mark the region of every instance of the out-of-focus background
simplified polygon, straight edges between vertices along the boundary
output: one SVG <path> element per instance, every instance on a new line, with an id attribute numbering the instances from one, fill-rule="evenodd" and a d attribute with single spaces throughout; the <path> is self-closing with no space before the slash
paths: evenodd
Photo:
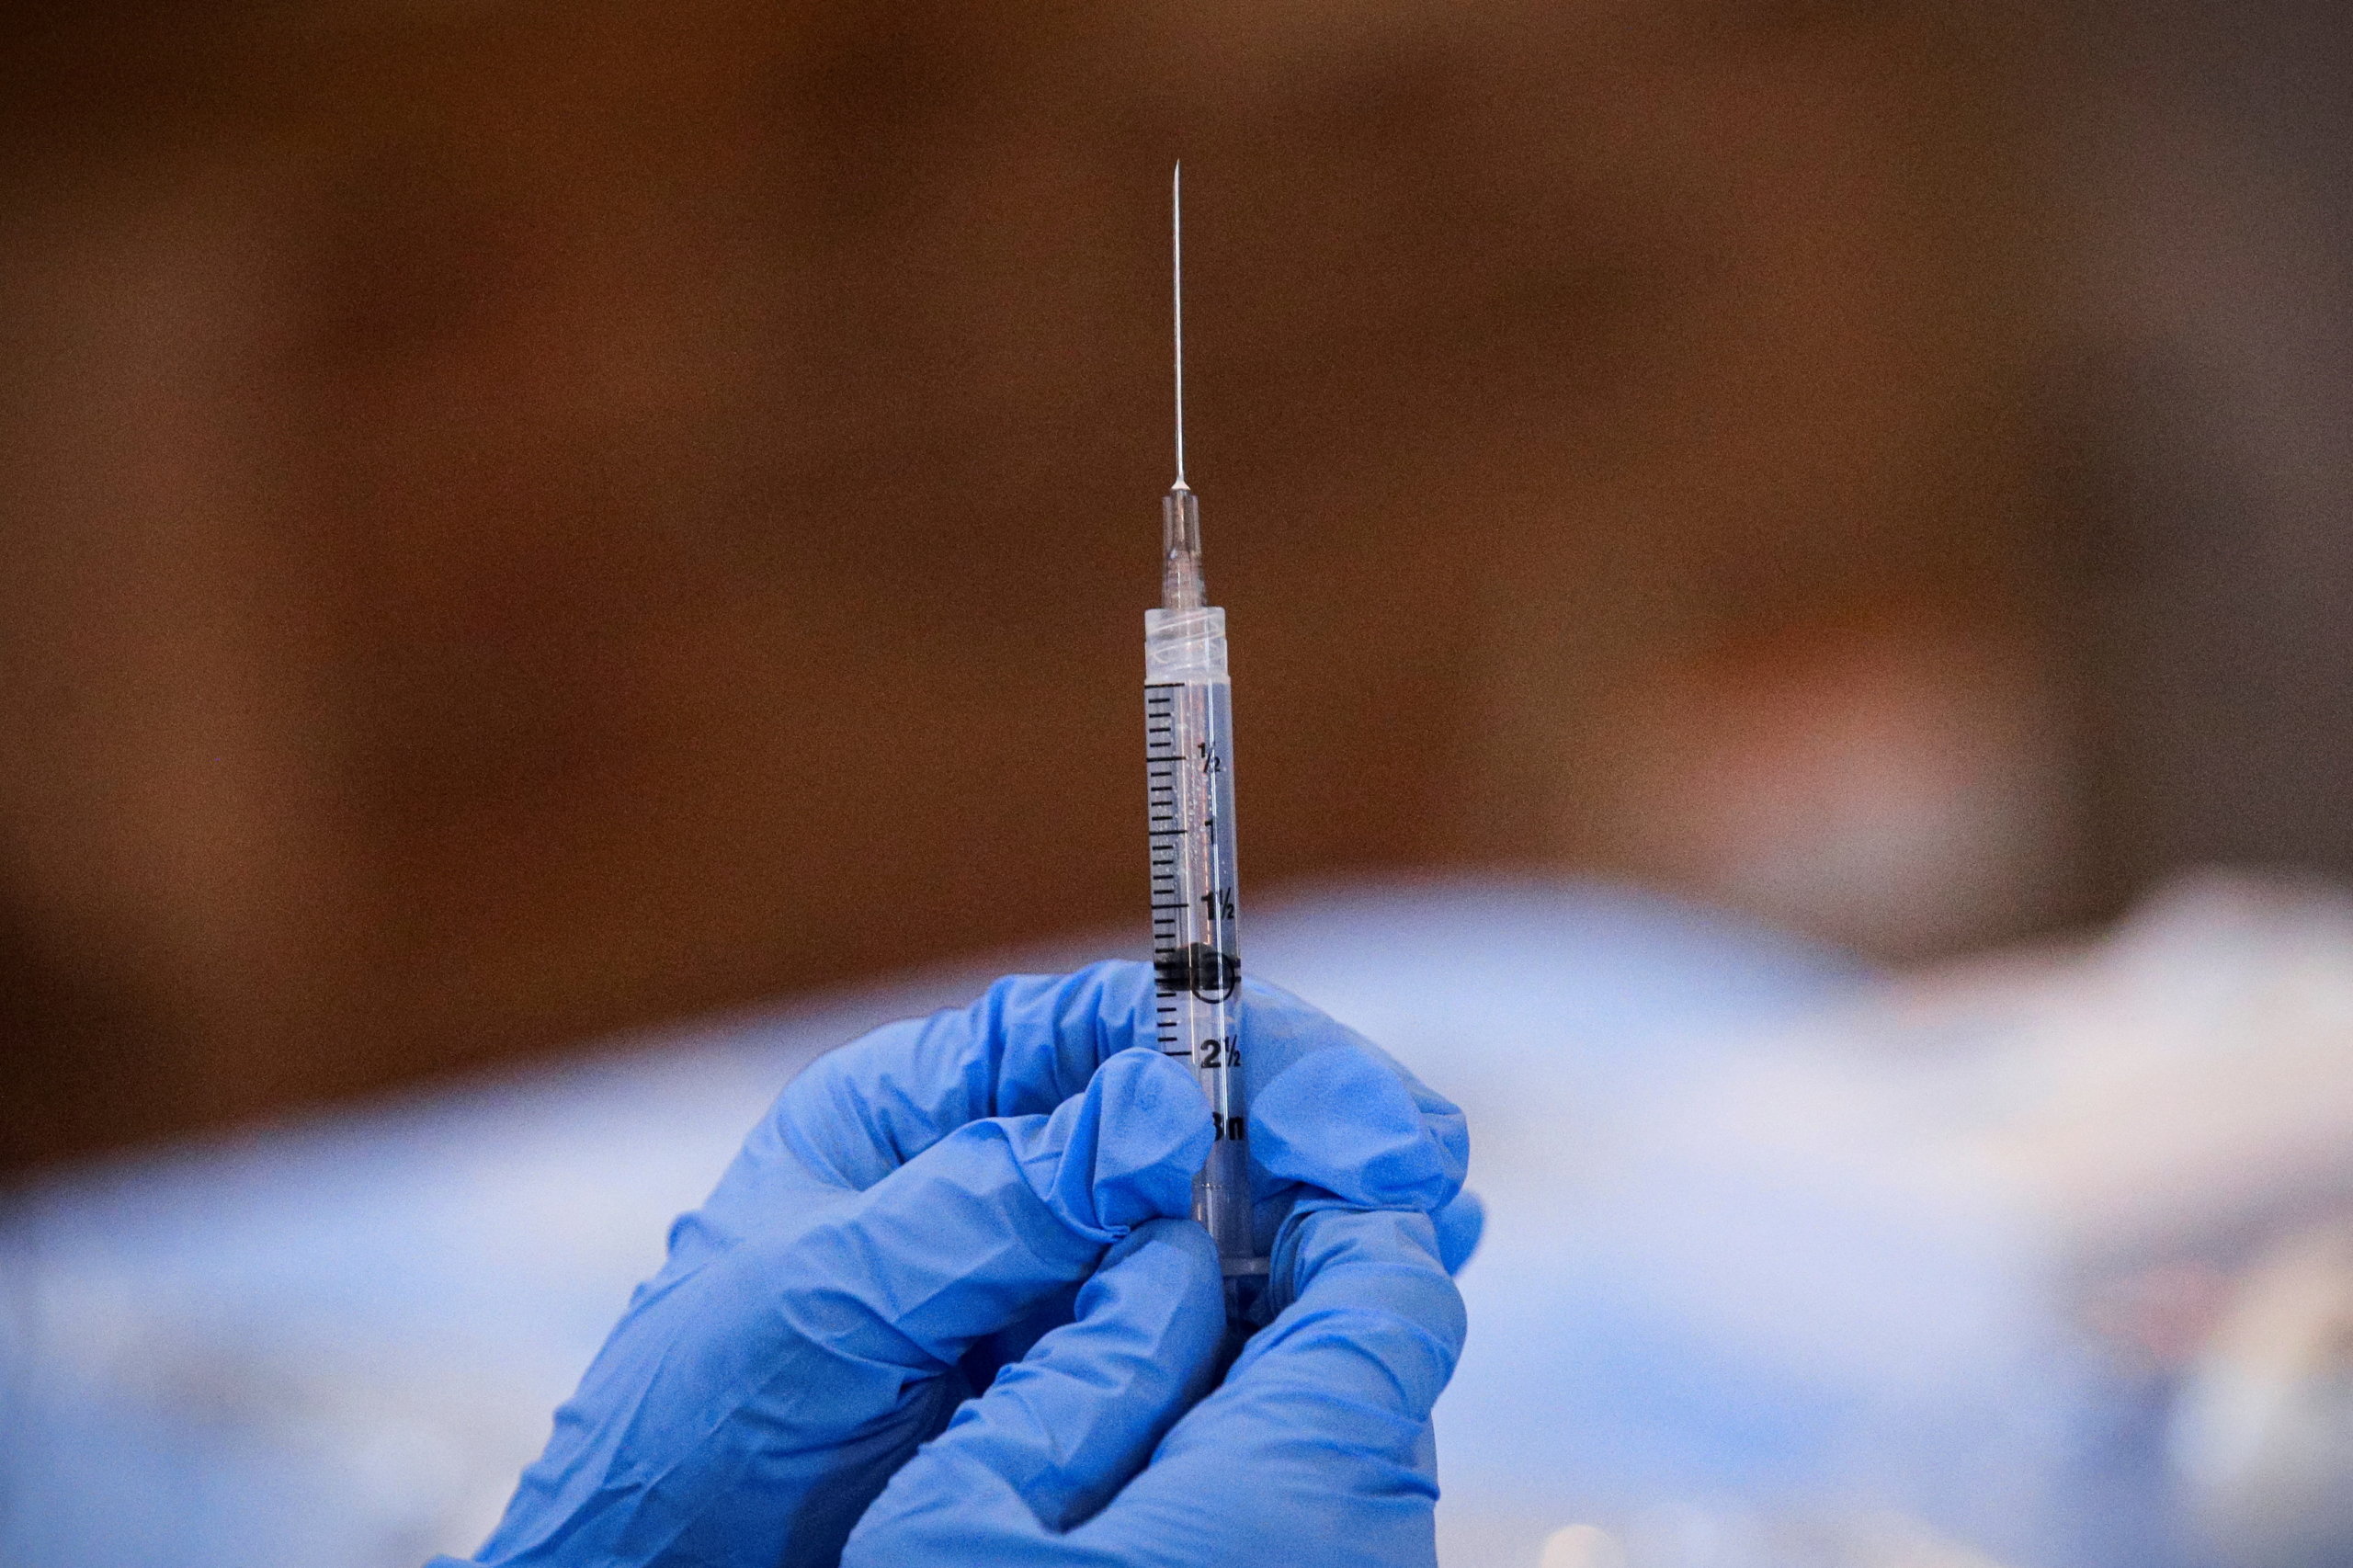
<path id="1" fill-rule="evenodd" d="M 0 892 L 9 1163 L 18 1165 L 561 1046 L 584 1035 L 1133 914 L 1140 872 L 1134 676 L 1169 467 L 1165 173 L 1190 165 L 1192 446 L 1216 589 L 1238 637 L 1252 886 L 1351 869 L 1488 861 L 1605 868 L 1688 887 L 1890 953 L 1971 945 L 2093 911 L 2196 842 L 2147 812 L 2156 696 L 2103 668 L 2086 604 L 2151 549 L 2234 550 L 2272 503 L 2237 491 L 2125 538 L 2090 531 L 2146 421 L 2079 426 L 2094 399 L 2128 391 L 2217 443 L 2244 434 L 2218 365 L 2170 362 L 2144 314 L 2198 285 L 2122 233 L 2287 217 L 2174 206 L 2224 195 L 2151 138 L 2188 131 L 2173 85 L 2006 8 L 1861 3 L 1104 5 L 830 4 L 292 6 L 66 5 L 8 22 L 0 113 L 0 438 L 6 445 Z"/>
<path id="2" fill-rule="evenodd" d="M 990 6 L 964 0 L 67 3 L 0 20 L 0 1170 L 34 1196 L 181 1145 L 438 1085 L 601 1038 L 1091 930 L 1142 929 L 1137 650 L 1168 472 L 1166 168 L 1187 162 L 1190 472 L 1202 493 L 1211 586 L 1234 627 L 1245 868 L 1254 900 L 1347 886 L 1637 884 L 1910 971 L 2012 944 L 2248 962 L 2337 919 L 2324 892 L 2241 883 L 2097 934 L 2184 870 L 2353 875 L 2353 21 L 2322 0 L 2029 7 L 1881 0 L 1324 0 Z M 2176 1372 L 2211 1333 L 2266 1231 L 2245 1213 L 2333 1211 L 2349 1191 L 2317 1178 L 2105 1273 L 2087 1297 Z M 1652 1550 L 1562 1517 L 1541 1548 L 1552 1568 Z"/>

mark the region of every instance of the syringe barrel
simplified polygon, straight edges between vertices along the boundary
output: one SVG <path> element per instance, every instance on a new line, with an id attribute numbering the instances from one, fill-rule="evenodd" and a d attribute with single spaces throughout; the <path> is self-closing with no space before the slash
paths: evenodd
<path id="1" fill-rule="evenodd" d="M 1239 1051 L 1241 1001 L 1234 841 L 1231 690 L 1222 609 L 1203 607 L 1146 611 L 1147 763 L 1157 1044 L 1165 1053 L 1188 1059 L 1211 1106 L 1216 1139 L 1195 1187 L 1195 1215 L 1210 1231 L 1229 1278 L 1263 1274 L 1267 1266 L 1254 1244 L 1247 1153 L 1248 1106 Z"/>

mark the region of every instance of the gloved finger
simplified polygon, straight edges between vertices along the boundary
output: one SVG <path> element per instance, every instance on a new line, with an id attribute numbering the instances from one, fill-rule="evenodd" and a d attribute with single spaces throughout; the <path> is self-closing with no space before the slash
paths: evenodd
<path id="1" fill-rule="evenodd" d="M 833 1189 L 863 1190 L 965 1124 L 980 1119 L 1047 1113 L 1084 1089 L 1098 1066 L 1125 1049 L 1152 1042 L 1153 971 L 1141 963 L 1106 962 L 1063 976 L 1017 976 L 1000 980 L 972 1005 L 883 1027 L 816 1060 L 784 1089 L 701 1209 L 682 1218 L 670 1238 L 674 1256 L 691 1263 L 756 1231 L 783 1191 L 813 1182 Z"/>
<path id="2" fill-rule="evenodd" d="M 1450 1276 L 1459 1274 L 1476 1251 L 1483 1233 L 1485 1215 L 1483 1203 L 1477 1194 L 1466 1188 L 1433 1216 L 1441 1263 Z"/>
<path id="3" fill-rule="evenodd" d="M 838 1542 L 892 1471 L 946 1417 L 962 1384 L 946 1374 L 970 1344 L 1086 1278 L 1110 1245 L 1155 1217 L 1182 1214 L 1211 1138 L 1208 1105 L 1188 1072 L 1153 1051 L 1115 1056 L 1078 1096 L 1047 1115 L 980 1121 L 961 1129 L 865 1192 L 835 1198 L 808 1223 L 758 1235 L 697 1267 L 672 1269 L 643 1289 L 563 1411 L 546 1455 L 525 1474 L 517 1503 L 483 1561 L 557 1562 L 582 1540 L 607 1542 L 613 1561 L 738 1561 L 745 1541 Z M 825 1484 L 806 1490 L 812 1454 L 823 1452 Z"/>
<path id="4" fill-rule="evenodd" d="M 1212 1142 L 1207 1102 L 1188 1071 L 1152 1050 L 1131 1050 L 1110 1059 L 1076 1096 L 1047 1115 L 971 1122 L 780 1244 L 775 1277 L 823 1283 L 790 1293 L 779 1309 L 810 1340 L 862 1359 L 930 1371 L 953 1363 L 976 1338 L 1015 1324 L 1048 1296 L 1083 1278 L 1108 1247 L 1148 1221 L 1188 1212 L 1193 1177 Z"/>
<path id="5" fill-rule="evenodd" d="M 1468 1131 L 1460 1108 L 1430 1090 L 1375 1046 L 1299 998 L 1270 985 L 1246 985 L 1240 1038 L 1251 1106 L 1250 1142 L 1253 1161 L 1274 1180 L 1306 1183 L 1357 1207 L 1438 1210 L 1455 1199 L 1468 1169 Z"/>
<path id="6" fill-rule="evenodd" d="M 842 1555 L 844 1568 L 916 1562 L 1017 1562 L 1043 1555 L 1059 1564 L 1069 1561 L 1051 1540 L 1098 1510 L 1145 1462 L 1166 1430 L 1213 1381 L 1224 1329 L 1221 1279 L 1215 1249 L 1198 1225 L 1173 1220 L 1148 1222 L 1113 1251 L 1078 1296 L 1076 1319 L 1045 1335 L 1024 1360 L 1006 1367 L 983 1396 L 963 1405 L 948 1429 L 900 1469 L 861 1520 Z"/>
<path id="7" fill-rule="evenodd" d="M 1114 1562 L 1153 1541 L 1216 1531 L 1214 1510 L 1240 1486 L 1266 1489 L 1296 1511 L 1347 1500 L 1353 1561 L 1401 1562 L 1426 1560 L 1436 1487 L 1425 1436 L 1431 1410 L 1458 1360 L 1466 1331 L 1462 1302 L 1439 1261 L 1432 1221 L 1421 1213 L 1329 1210 L 1303 1214 L 1287 1232 L 1274 1267 L 1290 1270 L 1291 1304 L 1251 1340 L 1222 1385 L 1174 1426 L 1149 1466 L 1079 1535 L 1108 1549 Z"/>

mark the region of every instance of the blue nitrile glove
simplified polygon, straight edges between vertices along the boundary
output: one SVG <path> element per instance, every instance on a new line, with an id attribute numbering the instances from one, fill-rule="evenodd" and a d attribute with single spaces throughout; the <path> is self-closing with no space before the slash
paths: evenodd
<path id="1" fill-rule="evenodd" d="M 1071 1314 L 1110 1249 L 1121 1246 L 1120 1290 L 1157 1287 L 1172 1335 L 1194 1333 L 1192 1284 L 1133 1272 L 1207 1247 L 1183 1214 L 1211 1137 L 1208 1108 L 1187 1069 L 1152 1048 L 1153 974 L 1142 964 L 1102 964 L 1069 976 L 1001 981 L 972 1006 L 888 1027 L 816 1062 L 786 1089 L 704 1206 L 674 1225 L 666 1267 L 635 1295 L 477 1561 L 484 1564 L 787 1568 L 835 1563 L 852 1527 L 918 1445 L 936 1436 L 999 1362 L 1038 1346 L 1043 1355 L 1082 1331 Z M 1241 1024 L 1264 1233 L 1334 1204 L 1396 1211 L 1381 1218 L 1447 1236 L 1453 1263 L 1476 1241 L 1476 1206 L 1458 1197 L 1468 1150 L 1460 1113 L 1348 1031 L 1284 993 L 1252 987 Z M 1194 1383 L 1140 1388 L 1137 1407 L 1156 1410 Z M 1305 1288 L 1313 1275 L 1279 1259 L 1279 1277 Z M 1113 1357 L 1099 1376 L 1129 1380 L 1135 1369 Z M 1106 1492 L 1126 1478 L 1115 1464 L 1099 1482 Z"/>

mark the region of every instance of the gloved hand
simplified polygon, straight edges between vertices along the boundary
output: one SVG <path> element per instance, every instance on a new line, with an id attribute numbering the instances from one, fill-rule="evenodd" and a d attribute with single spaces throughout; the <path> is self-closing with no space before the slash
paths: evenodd
<path id="1" fill-rule="evenodd" d="M 888 1027 L 816 1062 L 786 1089 L 704 1206 L 674 1225 L 666 1267 L 637 1292 L 477 1561 L 483 1564 L 694 1564 L 699 1568 L 831 1565 L 870 1503 L 1001 1362 L 1031 1350 L 973 1410 L 995 1431 L 1040 1376 L 1088 1384 L 1120 1416 L 1054 1406 L 1101 1429 L 1038 1434 L 1072 1463 L 1054 1517 L 1066 1520 L 1113 1493 L 1212 1376 L 1222 1316 L 1206 1237 L 1181 1217 L 1211 1138 L 1207 1107 L 1187 1069 L 1151 1047 L 1152 971 L 1138 964 L 1102 964 L 1067 977 L 1007 979 L 970 1007 Z M 1301 1497 L 1355 1497 L 1378 1472 L 1383 1506 L 1416 1517 L 1426 1562 L 1431 1483 L 1424 1417 L 1461 1342 L 1460 1311 L 1439 1254 L 1458 1264 L 1476 1236 L 1475 1207 L 1457 1199 L 1468 1150 L 1460 1113 L 1348 1031 L 1284 993 L 1252 987 L 1241 1023 L 1261 1230 L 1279 1241 L 1271 1308 L 1299 1295 L 1218 1392 L 1171 1434 L 1165 1458 L 1274 1444 Z M 1307 1407 L 1371 1424 L 1329 1449 L 1285 1424 Z M 1358 1384 L 1376 1363 L 1398 1386 L 1376 1420 Z M 943 1499 L 954 1483 L 926 1462 L 904 1495 Z M 872 1529 L 914 1528 L 901 1505 Z M 1334 1334 L 1364 1335 L 1371 1349 L 1349 1352 Z M 1158 1336 L 1142 1361 L 1131 1355 L 1138 1333 Z M 1415 1434 L 1400 1450 L 1387 1429 Z"/>

